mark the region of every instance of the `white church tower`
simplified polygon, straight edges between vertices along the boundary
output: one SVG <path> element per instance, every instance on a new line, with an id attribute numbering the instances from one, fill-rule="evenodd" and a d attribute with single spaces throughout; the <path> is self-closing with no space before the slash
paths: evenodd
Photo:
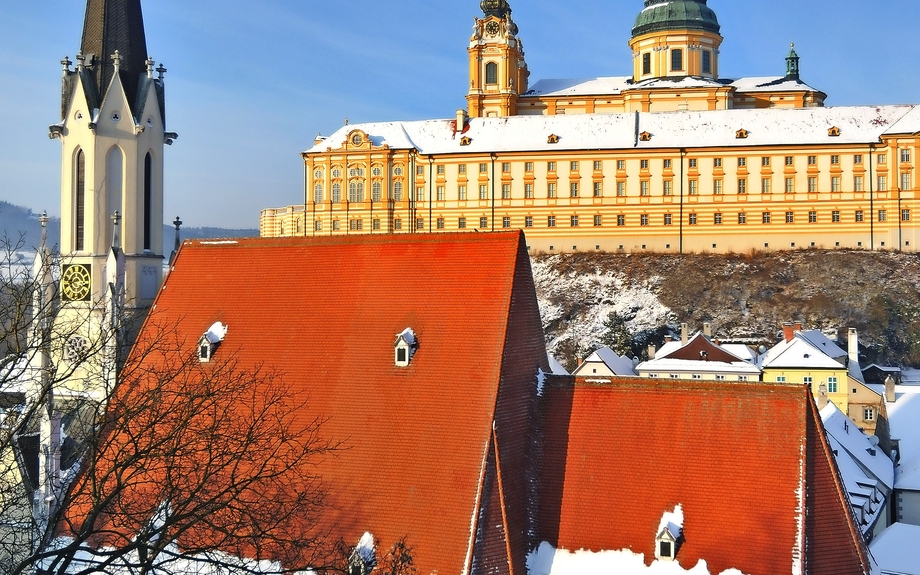
<path id="1" fill-rule="evenodd" d="M 164 84 L 165 68 L 148 57 L 140 0 L 88 0 L 80 51 L 73 62 L 64 58 L 61 122 L 50 127 L 50 137 L 60 139 L 63 148 L 61 202 L 61 298 L 63 307 L 103 308 L 109 290 L 105 268 L 113 248 L 120 249 L 124 258 L 124 306 L 128 311 L 149 309 L 161 283 L 163 264 L 163 178 L 164 144 L 170 144 L 178 135 L 166 131 Z"/>

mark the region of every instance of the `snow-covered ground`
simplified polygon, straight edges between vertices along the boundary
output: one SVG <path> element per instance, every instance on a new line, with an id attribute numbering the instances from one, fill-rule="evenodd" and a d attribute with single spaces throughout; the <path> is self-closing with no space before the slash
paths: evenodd
<path id="1" fill-rule="evenodd" d="M 719 574 L 711 573 L 706 562 L 702 560 L 689 570 L 684 569 L 678 562 L 654 560 L 650 565 L 646 565 L 644 555 L 634 553 L 628 550 L 592 552 L 583 550 L 573 552 L 562 549 L 558 550 L 548 543 L 544 541 L 538 549 L 530 554 L 527 561 L 528 575 L 688 575 L 742 575 L 741 571 L 730 569 Z"/>

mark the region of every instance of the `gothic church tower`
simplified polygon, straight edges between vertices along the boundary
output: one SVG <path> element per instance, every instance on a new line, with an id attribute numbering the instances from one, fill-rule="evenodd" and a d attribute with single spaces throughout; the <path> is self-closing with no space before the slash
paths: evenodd
<path id="1" fill-rule="evenodd" d="M 517 37 L 518 28 L 511 18 L 511 8 L 506 0 L 482 0 L 481 5 L 484 14 L 483 18 L 476 18 L 469 47 L 470 77 L 470 89 L 467 97 L 469 117 L 501 117 L 517 115 L 517 98 L 528 90 L 529 73 L 524 57 L 523 45 Z"/>
<path id="2" fill-rule="evenodd" d="M 124 306 L 130 310 L 150 307 L 162 280 L 163 166 L 164 144 L 171 144 L 176 135 L 165 130 L 164 68 L 148 57 L 140 0 L 88 0 L 81 45 L 75 63 L 64 58 L 61 122 L 50 127 L 50 137 L 60 139 L 63 149 L 61 203 L 62 304 L 97 307 L 108 294 L 105 266 L 112 252 L 118 252 L 124 266 L 123 293 Z"/>

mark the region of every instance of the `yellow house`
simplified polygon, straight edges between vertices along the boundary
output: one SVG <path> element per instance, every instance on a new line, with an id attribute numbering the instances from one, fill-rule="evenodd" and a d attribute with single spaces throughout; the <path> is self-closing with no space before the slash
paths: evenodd
<path id="1" fill-rule="evenodd" d="M 786 58 L 786 75 L 735 79 L 720 76 L 719 53 L 722 38 L 716 14 L 701 0 L 646 0 L 630 39 L 634 62 L 632 77 L 529 81 L 530 73 L 510 6 L 503 0 L 484 1 L 468 47 L 470 82 L 468 108 L 447 119 L 346 125 L 327 137 L 318 137 L 304 154 L 305 186 L 302 203 L 262 211 L 259 228 L 263 236 L 407 233 L 524 229 L 531 251 L 712 252 L 812 248 L 837 248 L 915 250 L 918 240 L 915 164 L 920 142 L 920 109 L 910 106 L 823 107 L 826 95 L 800 80 L 800 58 L 793 49 Z"/>

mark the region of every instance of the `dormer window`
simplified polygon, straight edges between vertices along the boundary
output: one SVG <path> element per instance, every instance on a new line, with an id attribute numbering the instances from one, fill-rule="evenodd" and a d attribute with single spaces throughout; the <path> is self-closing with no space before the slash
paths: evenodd
<path id="1" fill-rule="evenodd" d="M 418 347 L 418 341 L 414 332 L 411 328 L 407 328 L 396 336 L 396 340 L 394 344 L 395 352 L 395 363 L 396 367 L 407 367 L 410 363 Z"/>
<path id="2" fill-rule="evenodd" d="M 220 344 L 224 339 L 229 328 L 220 322 L 216 322 L 201 336 L 198 342 L 198 358 L 201 363 L 206 363 L 210 362 Z"/>
<path id="3" fill-rule="evenodd" d="M 655 543 L 655 555 L 658 560 L 667 561 L 675 561 L 678 549 L 683 540 L 683 523 L 684 519 L 682 506 L 678 504 L 675 508 L 673 512 L 665 512 L 661 518 Z"/>

